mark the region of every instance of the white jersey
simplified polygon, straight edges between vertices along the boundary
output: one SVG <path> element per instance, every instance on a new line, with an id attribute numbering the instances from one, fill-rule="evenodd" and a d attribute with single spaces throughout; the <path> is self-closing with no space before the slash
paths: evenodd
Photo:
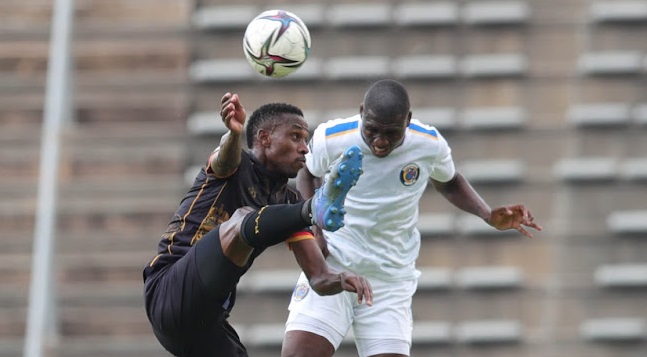
<path id="1" fill-rule="evenodd" d="M 423 124 L 412 118 L 402 144 L 384 158 L 374 157 L 360 135 L 361 121 L 360 114 L 349 118 L 332 120 L 318 126 L 310 143 L 310 151 L 307 155 L 307 167 L 314 176 L 323 177 L 337 158 L 351 145 L 358 145 L 364 155 L 363 164 L 364 173 L 360 177 L 357 185 L 350 190 L 345 201 L 345 226 L 335 232 L 324 232 L 332 258 L 340 265 L 356 273 L 389 281 L 417 278 L 418 273 L 415 268 L 415 262 L 419 254 L 420 244 L 420 234 L 416 227 L 419 203 L 430 178 L 443 182 L 449 181 L 456 174 L 451 154 L 451 150 L 446 141 L 434 127 Z"/>

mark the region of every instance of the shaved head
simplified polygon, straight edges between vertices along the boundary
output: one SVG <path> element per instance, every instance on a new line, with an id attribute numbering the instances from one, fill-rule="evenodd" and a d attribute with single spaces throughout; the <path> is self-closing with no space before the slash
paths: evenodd
<path id="1" fill-rule="evenodd" d="M 396 148 L 401 145 L 404 140 L 407 128 L 411 119 L 410 103 L 408 94 L 403 85 L 396 81 L 387 79 L 378 81 L 369 87 L 364 96 L 364 100 L 360 106 L 360 112 L 362 120 L 360 132 L 364 141 L 370 148 L 372 154 L 376 157 L 386 157 Z"/>
<path id="2" fill-rule="evenodd" d="M 410 108 L 410 103 L 408 94 L 403 85 L 396 81 L 388 80 L 381 80 L 375 83 L 366 91 L 363 103 L 364 112 L 375 118 L 406 118 Z"/>

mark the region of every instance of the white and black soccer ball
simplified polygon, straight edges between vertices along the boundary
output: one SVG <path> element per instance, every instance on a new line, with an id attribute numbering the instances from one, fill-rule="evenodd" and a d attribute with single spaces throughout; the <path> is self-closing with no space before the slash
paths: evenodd
<path id="1" fill-rule="evenodd" d="M 266 76 L 274 78 L 284 77 L 301 67 L 308 57 L 311 45 L 311 39 L 308 29 L 302 20 L 293 13 L 282 10 L 269 10 L 260 14 L 249 23 L 244 34 L 243 47 L 247 60 L 256 71 Z"/>

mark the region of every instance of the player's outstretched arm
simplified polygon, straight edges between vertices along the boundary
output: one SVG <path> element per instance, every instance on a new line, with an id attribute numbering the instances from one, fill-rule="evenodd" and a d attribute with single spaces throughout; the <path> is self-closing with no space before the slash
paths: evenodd
<path id="1" fill-rule="evenodd" d="M 469 183 L 460 173 L 456 173 L 452 179 L 446 182 L 442 182 L 432 179 L 432 183 L 437 192 L 441 194 L 451 203 L 458 208 L 469 213 L 476 215 L 487 221 L 490 216 L 491 209 L 488 205 L 473 188 Z"/>
<path id="2" fill-rule="evenodd" d="M 336 272 L 331 270 L 325 260 L 323 255 L 316 242 L 311 239 L 290 243 L 290 248 L 292 249 L 298 264 L 304 272 L 313 290 L 320 295 L 333 295 L 345 291 L 356 292 L 359 304 L 363 301 L 368 305 L 372 305 L 373 292 L 370 284 L 364 277 L 348 272 Z"/>
<path id="3" fill-rule="evenodd" d="M 209 160 L 211 170 L 217 177 L 226 177 L 234 173 L 238 167 L 241 161 L 242 140 L 244 131 L 243 129 L 246 118 L 246 112 L 240 100 L 238 94 L 232 94 L 228 92 L 224 94 L 221 100 L 221 118 L 229 131 L 222 139 L 218 150 L 213 153 Z"/>
<path id="4" fill-rule="evenodd" d="M 456 173 L 454 177 L 447 182 L 442 182 L 431 179 L 432 183 L 435 189 L 440 193 L 452 204 L 462 210 L 480 217 L 486 222 L 495 228 L 500 230 L 515 229 L 529 237 L 533 236 L 522 226 L 531 227 L 540 231 L 543 228 L 534 222 L 534 218 L 528 209 L 522 204 L 498 207 L 493 209 L 487 204 L 460 173 Z"/>

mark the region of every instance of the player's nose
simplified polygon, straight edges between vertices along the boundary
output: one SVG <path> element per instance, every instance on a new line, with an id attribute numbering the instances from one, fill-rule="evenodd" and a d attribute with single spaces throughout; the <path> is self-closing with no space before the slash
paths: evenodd
<path id="1" fill-rule="evenodd" d="M 372 143 L 375 146 L 380 147 L 384 147 L 389 145 L 389 140 L 385 137 L 382 135 L 379 134 L 375 136 Z"/>
<path id="2" fill-rule="evenodd" d="M 297 149 L 299 153 L 304 155 L 308 153 L 309 152 L 308 145 L 306 143 L 301 143 Z"/>

